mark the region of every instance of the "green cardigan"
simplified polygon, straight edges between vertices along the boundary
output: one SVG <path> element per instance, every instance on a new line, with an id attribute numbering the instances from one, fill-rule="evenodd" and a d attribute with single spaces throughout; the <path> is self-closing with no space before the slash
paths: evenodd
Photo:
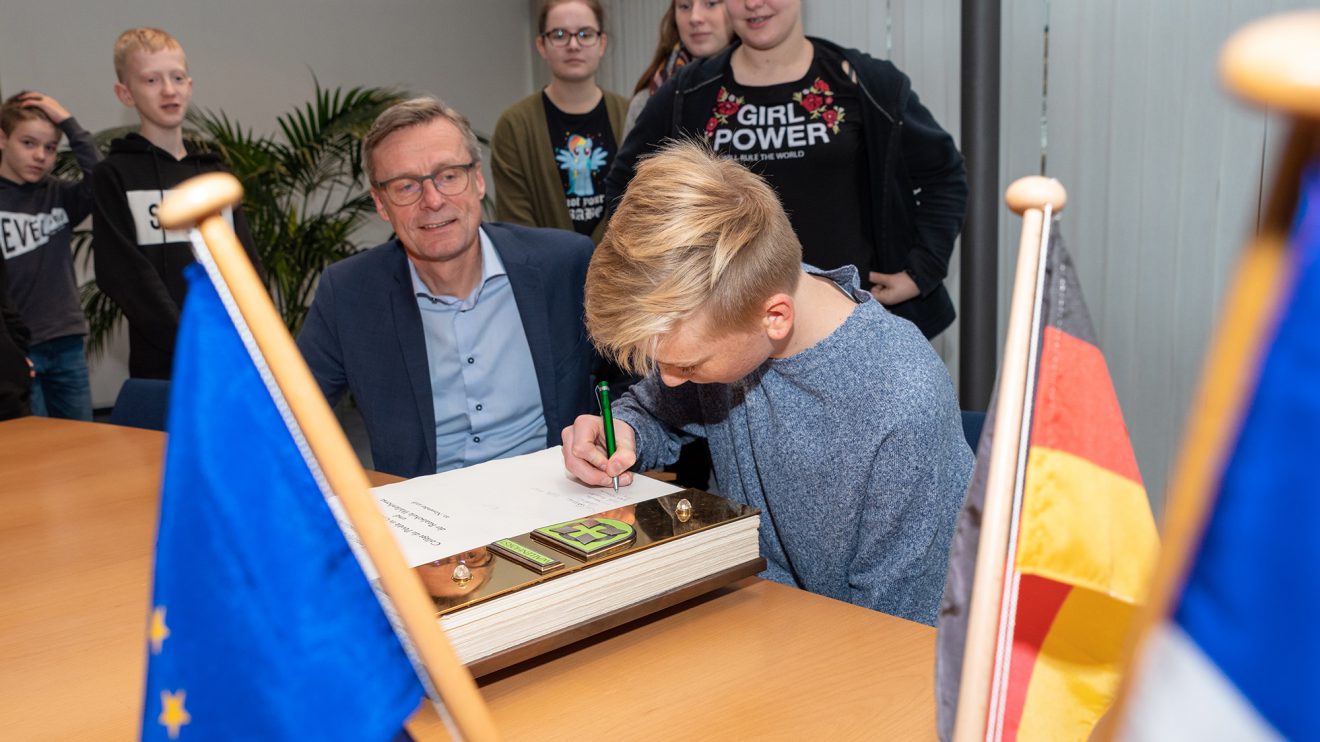
<path id="1" fill-rule="evenodd" d="M 499 117 L 491 141 L 491 166 L 495 188 L 496 220 L 531 226 L 557 228 L 572 231 L 573 225 L 567 210 L 562 182 L 549 141 L 548 125 L 542 101 L 542 93 L 538 91 L 511 106 Z M 608 91 L 602 91 L 617 147 L 621 142 L 621 132 L 628 105 L 628 99 Z M 599 244 L 607 225 L 607 219 L 602 219 L 591 235 L 592 241 Z"/>

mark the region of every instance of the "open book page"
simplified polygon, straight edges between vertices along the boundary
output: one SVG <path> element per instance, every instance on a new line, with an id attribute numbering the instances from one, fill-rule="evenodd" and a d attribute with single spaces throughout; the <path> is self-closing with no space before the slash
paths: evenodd
<path id="1" fill-rule="evenodd" d="M 676 486 L 639 476 L 616 494 L 611 487 L 590 487 L 571 477 L 565 470 L 560 446 L 546 450 L 373 488 L 373 494 L 393 530 L 409 566 L 415 566 L 548 525 L 596 514 L 678 491 Z"/>

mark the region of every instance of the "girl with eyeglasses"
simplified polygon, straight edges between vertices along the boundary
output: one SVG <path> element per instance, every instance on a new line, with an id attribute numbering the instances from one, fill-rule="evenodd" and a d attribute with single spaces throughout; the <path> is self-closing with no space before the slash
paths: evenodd
<path id="1" fill-rule="evenodd" d="M 604 180 L 622 137 L 621 129 L 629 101 L 621 96 L 601 89 L 596 83 L 596 73 L 607 46 L 600 0 L 546 0 L 540 8 L 536 49 L 549 66 L 551 81 L 544 89 L 514 104 L 501 115 L 491 140 L 491 165 L 495 186 L 496 216 L 499 221 L 576 231 L 599 242 L 605 231 Z"/>

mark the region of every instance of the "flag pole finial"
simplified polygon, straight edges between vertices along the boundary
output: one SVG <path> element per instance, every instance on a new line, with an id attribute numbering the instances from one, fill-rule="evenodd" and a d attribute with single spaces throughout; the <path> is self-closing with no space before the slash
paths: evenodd
<path id="1" fill-rule="evenodd" d="M 1014 213 L 1022 215 L 1029 209 L 1042 210 L 1048 204 L 1052 206 L 1052 211 L 1056 214 L 1063 210 L 1067 201 L 1066 189 L 1058 180 L 1041 176 L 1026 176 L 1016 180 L 1005 190 L 1005 202 Z"/>
<path id="2" fill-rule="evenodd" d="M 1308 10 L 1270 16 L 1247 25 L 1232 35 L 1225 44 L 1220 56 L 1220 73 L 1226 87 L 1245 100 L 1268 108 L 1281 109 L 1303 118 L 1320 119 L 1320 30 L 1320 10 Z"/>
<path id="3" fill-rule="evenodd" d="M 201 221 L 206 217 L 221 212 L 224 208 L 240 203 L 243 196 L 243 189 L 238 179 L 229 173 L 213 172 L 190 179 L 171 191 L 171 196 L 161 204 L 158 214 L 162 226 L 168 229 L 187 228 Z"/>

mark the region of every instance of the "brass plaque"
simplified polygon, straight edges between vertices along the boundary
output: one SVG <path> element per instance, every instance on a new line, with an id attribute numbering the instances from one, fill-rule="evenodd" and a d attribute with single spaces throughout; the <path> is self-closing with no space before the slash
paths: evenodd
<path id="1" fill-rule="evenodd" d="M 490 549 L 498 555 L 534 571 L 540 574 L 545 574 L 563 568 L 563 562 L 549 555 L 543 553 L 511 539 L 503 539 L 490 545 Z"/>

